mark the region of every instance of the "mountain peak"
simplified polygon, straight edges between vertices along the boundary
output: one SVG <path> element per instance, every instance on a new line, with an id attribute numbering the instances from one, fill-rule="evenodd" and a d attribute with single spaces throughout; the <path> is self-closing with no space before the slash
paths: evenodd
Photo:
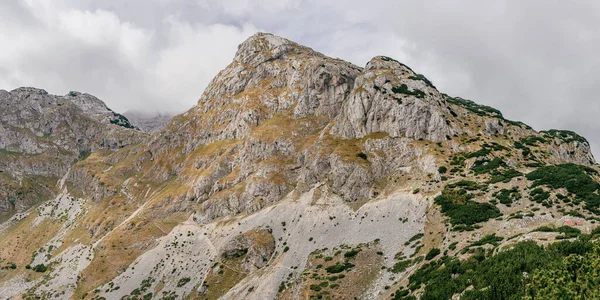
<path id="1" fill-rule="evenodd" d="M 290 40 L 268 33 L 258 32 L 250 37 L 238 46 L 238 50 L 235 56 L 234 61 L 244 64 L 257 65 L 267 61 L 279 58 L 286 53 L 295 52 L 309 52 L 316 53 L 315 51 L 307 47 L 298 44 Z"/>
<path id="2" fill-rule="evenodd" d="M 366 70 L 383 69 L 402 69 L 406 72 L 413 73 L 411 74 L 416 74 L 411 68 L 404 64 L 392 58 L 385 56 L 376 56 L 367 63 L 365 67 Z"/>
<path id="3" fill-rule="evenodd" d="M 11 91 L 11 93 L 15 93 L 32 94 L 47 95 L 48 93 L 46 90 L 32 87 L 20 87 Z"/>

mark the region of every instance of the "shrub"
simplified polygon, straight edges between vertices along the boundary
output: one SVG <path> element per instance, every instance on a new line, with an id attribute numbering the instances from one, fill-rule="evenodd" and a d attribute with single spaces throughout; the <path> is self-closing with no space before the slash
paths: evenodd
<path id="1" fill-rule="evenodd" d="M 593 212 L 597 212 L 600 205 L 600 197 L 597 193 L 600 188 L 600 184 L 591 178 L 588 173 L 594 173 L 593 169 L 586 167 L 573 164 L 564 164 L 553 166 L 544 166 L 526 175 L 527 179 L 534 182 L 532 187 L 543 186 L 547 186 L 554 189 L 564 188 L 570 193 L 575 195 L 577 200 L 581 200 L 585 202 L 585 208 Z M 535 189 L 536 193 L 542 195 L 535 199 L 540 199 L 546 196 Z"/>
<path id="2" fill-rule="evenodd" d="M 488 184 L 494 184 L 499 182 L 508 183 L 513 178 L 518 177 L 523 175 L 522 173 L 516 170 L 511 168 L 512 169 L 508 169 L 503 172 L 497 171 L 491 171 L 492 176 Z"/>
<path id="3" fill-rule="evenodd" d="M 188 282 L 192 280 L 191 279 L 187 277 L 183 278 L 182 278 L 178 281 L 177 286 L 177 287 L 181 287 L 188 283 Z"/>
<path id="4" fill-rule="evenodd" d="M 441 252 L 441 250 L 437 248 L 433 248 L 426 254 L 425 258 L 426 260 L 430 260 L 434 258 L 440 254 Z"/>
<path id="5" fill-rule="evenodd" d="M 399 273 L 403 272 L 409 267 L 413 264 L 413 261 L 409 259 L 407 260 L 403 260 L 398 262 L 394 264 L 391 270 L 394 273 Z"/>
<path id="6" fill-rule="evenodd" d="M 517 244 L 513 247 L 494 256 L 486 257 L 483 249 L 475 251 L 473 259 L 461 261 L 454 257 L 444 257 L 424 265 L 410 276 L 408 289 L 414 291 L 423 288 L 423 293 L 420 298 L 424 300 L 439 299 L 451 299 L 453 295 L 463 293 L 461 299 L 520 299 L 525 296 L 523 288 L 527 282 L 523 273 L 531 274 L 539 270 L 551 270 L 551 267 L 568 255 L 575 254 L 583 255 L 590 252 L 593 244 L 584 240 L 579 240 L 575 242 L 563 242 L 544 248 L 537 245 L 533 242 L 524 242 Z M 542 299 L 541 296 L 534 299 Z M 466 291 L 469 286 L 470 290 Z"/>
<path id="7" fill-rule="evenodd" d="M 424 82 L 430 87 L 435 88 L 433 84 L 423 75 L 421 74 L 417 74 L 413 76 L 409 76 L 408 79 L 415 80 L 420 80 Z"/>
<path id="8" fill-rule="evenodd" d="M 412 91 L 409 90 L 407 85 L 405 84 L 401 84 L 400 86 L 396 87 L 392 87 L 392 92 L 400 94 L 402 94 L 414 96 L 418 98 L 423 98 L 425 97 L 425 93 L 422 91 L 418 89 L 415 89 Z"/>
<path id="9" fill-rule="evenodd" d="M 368 160 L 368 158 L 366 154 L 362 152 L 361 152 L 356 155 L 356 156 L 365 160 Z"/>
<path id="10" fill-rule="evenodd" d="M 498 237 L 494 234 L 490 234 L 492 235 L 487 235 L 483 237 L 478 241 L 471 244 L 470 246 L 482 246 L 488 244 L 495 246 L 498 246 L 498 242 L 502 241 L 503 239 L 502 237 Z"/>
<path id="11" fill-rule="evenodd" d="M 458 243 L 459 242 L 452 242 L 454 243 L 450 244 L 448 248 L 451 250 L 455 250 Z"/>
<path id="12" fill-rule="evenodd" d="M 441 166 L 438 168 L 438 172 L 441 174 L 445 174 L 448 170 L 447 167 L 443 166 Z"/>
<path id="13" fill-rule="evenodd" d="M 475 152 L 469 153 L 466 156 L 466 158 L 473 158 L 485 156 L 491 153 L 490 149 L 484 148 L 481 149 Z"/>
<path id="14" fill-rule="evenodd" d="M 448 95 L 444 95 L 447 101 L 451 103 L 462 107 L 470 111 L 482 116 L 490 116 L 494 117 L 503 118 L 502 113 L 498 110 L 494 108 L 487 106 L 476 104 L 475 102 L 458 97 L 449 97 Z"/>
<path id="15" fill-rule="evenodd" d="M 495 171 L 501 167 L 506 167 L 506 165 L 502 159 L 498 157 L 495 158 L 491 160 L 489 160 L 485 159 L 476 161 L 471 168 L 475 173 L 477 175 L 488 173 L 492 172 L 490 171 Z"/>
<path id="16" fill-rule="evenodd" d="M 513 188 L 509 190 L 507 189 L 503 189 L 498 192 L 492 195 L 498 199 L 500 203 L 507 205 L 509 205 L 513 203 L 513 201 L 520 199 L 521 195 L 516 187 L 513 187 Z"/>
<path id="17" fill-rule="evenodd" d="M 471 200 L 472 196 L 468 194 L 463 190 L 457 190 L 446 188 L 442 192 L 442 194 L 434 199 L 435 203 L 441 206 L 441 212 L 450 218 L 450 222 L 454 225 L 460 224 L 471 225 L 486 221 L 491 218 L 495 218 L 502 215 L 496 206 L 488 203 L 481 203 Z"/>
<path id="18" fill-rule="evenodd" d="M 336 273 L 340 273 L 346 270 L 348 270 L 354 267 L 355 265 L 351 263 L 347 262 L 343 264 L 337 263 L 335 265 L 327 267 L 326 266 L 326 271 L 329 273 L 335 274 Z"/>
<path id="19" fill-rule="evenodd" d="M 576 141 L 582 144 L 588 144 L 588 141 L 583 137 L 572 131 L 564 130 L 557 130 L 553 129 L 553 130 L 544 131 L 540 132 L 545 136 L 549 138 L 558 138 L 562 140 L 562 141 L 566 143 L 570 143 Z"/>
<path id="20" fill-rule="evenodd" d="M 47 267 L 43 264 L 39 264 L 37 265 L 32 268 L 34 271 L 42 273 L 47 271 Z"/>
<path id="21" fill-rule="evenodd" d="M 478 190 L 482 188 L 479 184 L 473 181 L 463 180 L 462 180 L 455 183 L 448 185 L 449 188 L 455 188 L 459 187 L 465 190 L 472 191 Z"/>
<path id="22" fill-rule="evenodd" d="M 541 137 L 535 136 L 532 135 L 532 136 L 525 137 L 520 140 L 520 142 L 526 145 L 531 146 L 536 146 L 538 142 L 544 144 L 548 142 L 547 140 Z"/>
<path id="23" fill-rule="evenodd" d="M 533 190 L 528 194 L 532 197 L 533 202 L 534 201 L 539 203 L 543 203 L 542 202 L 550 197 L 550 193 L 545 191 L 541 188 L 537 188 Z"/>
<path id="24" fill-rule="evenodd" d="M 349 258 L 355 257 L 361 250 L 362 249 L 353 249 L 349 251 L 345 253 L 344 252 L 344 257 Z"/>
<path id="25" fill-rule="evenodd" d="M 424 235 L 423 233 L 419 233 L 415 235 L 410 238 L 404 245 L 406 246 L 415 241 L 421 239 Z"/>

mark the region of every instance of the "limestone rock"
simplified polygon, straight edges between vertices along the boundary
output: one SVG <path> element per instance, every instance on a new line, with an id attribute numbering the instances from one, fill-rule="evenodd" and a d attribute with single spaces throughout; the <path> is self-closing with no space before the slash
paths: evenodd
<path id="1" fill-rule="evenodd" d="M 243 258 L 241 265 L 246 272 L 250 273 L 265 266 L 270 259 L 275 249 L 275 240 L 272 234 L 266 229 L 255 229 L 236 236 L 226 243 L 223 247 L 221 256 L 226 259 L 237 258 Z"/>

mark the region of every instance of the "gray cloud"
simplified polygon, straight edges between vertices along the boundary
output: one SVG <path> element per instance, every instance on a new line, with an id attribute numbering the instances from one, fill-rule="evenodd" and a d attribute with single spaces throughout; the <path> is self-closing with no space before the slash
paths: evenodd
<path id="1" fill-rule="evenodd" d="M 9 89 L 24 85 L 46 88 L 49 92 L 62 94 L 70 90 L 85 91 L 98 96 L 115 109 L 168 110 L 182 111 L 193 105 L 210 79 L 231 60 L 238 44 L 257 30 L 272 32 L 304 44 L 324 53 L 362 65 L 375 55 L 384 54 L 402 61 L 432 80 L 442 92 L 466 98 L 501 109 L 507 118 L 524 121 L 537 129 L 562 128 L 574 130 L 586 136 L 594 146 L 600 146 L 599 119 L 600 105 L 596 98 L 600 90 L 600 58 L 596 53 L 600 47 L 600 2 L 594 1 L 425 1 L 259 0 L 196 0 L 104 0 L 24 0 L 20 2 L 2 1 L 0 8 L 0 88 Z"/>

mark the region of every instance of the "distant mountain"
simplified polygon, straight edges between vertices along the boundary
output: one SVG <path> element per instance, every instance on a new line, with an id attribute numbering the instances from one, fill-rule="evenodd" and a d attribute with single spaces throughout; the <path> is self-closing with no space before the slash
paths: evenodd
<path id="1" fill-rule="evenodd" d="M 76 92 L 71 92 L 64 96 L 51 95 L 41 89 L 23 87 L 10 91 L 0 90 L 0 167 L 0 215 L 24 210 L 33 204 L 57 194 L 56 181 L 64 176 L 74 163 L 103 148 L 119 149 L 131 144 L 140 142 L 146 135 L 135 129 L 125 117 L 108 109 L 102 101 L 93 96 Z"/>
<path id="2" fill-rule="evenodd" d="M 139 111 L 126 111 L 123 115 L 127 117 L 132 123 L 143 131 L 150 134 L 158 132 L 164 129 L 175 114 L 163 113 L 150 113 Z"/>
<path id="3" fill-rule="evenodd" d="M 117 115 L 91 96 L 77 93 L 54 97 L 41 90 L 23 89 L 0 93 L 0 183 L 0 202 L 12 215 L 0 225 L 0 298 L 117 299 L 454 299 L 596 299 L 599 246 L 594 241 L 600 234 L 600 172 L 586 139 L 573 132 L 561 130 L 537 131 L 523 123 L 507 119 L 497 109 L 441 93 L 429 79 L 390 57 L 375 56 L 362 68 L 269 33 L 257 33 L 241 44 L 232 62 L 211 81 L 194 108 L 172 118 L 166 126 L 135 114 Z M 154 134 L 142 133 L 136 126 Z"/>

